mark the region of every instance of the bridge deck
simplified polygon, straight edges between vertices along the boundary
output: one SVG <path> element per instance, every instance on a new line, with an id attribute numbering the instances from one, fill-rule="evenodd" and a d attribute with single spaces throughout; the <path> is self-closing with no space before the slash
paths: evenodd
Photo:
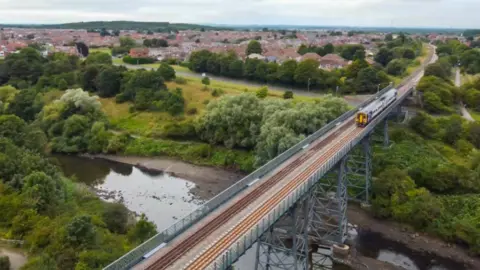
<path id="1" fill-rule="evenodd" d="M 295 155 L 281 166 L 264 177 L 259 181 L 250 187 L 221 207 L 214 211 L 200 222 L 172 241 L 164 248 L 159 251 L 150 258 L 137 266 L 133 269 L 164 269 L 162 268 L 152 268 L 156 260 L 167 254 L 179 244 L 187 239 L 193 234 L 197 233 L 202 227 L 216 219 L 219 215 L 232 207 L 259 187 L 263 183 L 281 174 L 281 177 L 277 183 L 267 190 L 259 197 L 254 200 L 249 202 L 242 211 L 230 217 L 230 219 L 220 227 L 211 233 L 204 239 L 194 246 L 179 259 L 167 269 L 181 269 L 185 266 L 203 250 L 230 229 L 249 213 L 253 210 L 261 205 L 275 194 L 292 179 L 304 170 L 309 165 L 320 158 L 332 145 L 331 143 L 338 141 L 346 135 L 345 130 L 351 132 L 352 128 L 357 128 L 354 126 L 353 117 L 347 123 L 340 125 L 310 146 Z M 295 161 L 300 161 L 298 165 L 292 170 L 285 172 Z"/>

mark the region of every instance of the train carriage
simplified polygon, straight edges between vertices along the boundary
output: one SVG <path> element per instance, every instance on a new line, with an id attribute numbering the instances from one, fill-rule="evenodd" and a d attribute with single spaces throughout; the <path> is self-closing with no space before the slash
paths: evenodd
<path id="1" fill-rule="evenodd" d="M 356 122 L 357 126 L 362 127 L 366 126 L 379 114 L 393 102 L 396 100 L 398 93 L 398 89 L 391 89 L 382 95 L 373 101 L 365 107 L 360 109 L 356 116 Z"/>

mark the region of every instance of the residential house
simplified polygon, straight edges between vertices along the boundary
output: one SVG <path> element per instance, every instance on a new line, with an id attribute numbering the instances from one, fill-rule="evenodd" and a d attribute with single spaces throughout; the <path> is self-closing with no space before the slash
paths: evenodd
<path id="1" fill-rule="evenodd" d="M 323 58 L 321 56 L 316 53 L 310 52 L 311 53 L 307 53 L 300 57 L 300 61 L 309 60 L 311 60 L 309 59 L 319 61 Z"/>
<path id="2" fill-rule="evenodd" d="M 335 54 L 328 54 L 323 57 L 321 57 L 320 62 L 320 68 L 328 70 L 336 69 L 337 68 L 342 68 L 348 65 L 348 61 L 340 56 Z"/>
<path id="3" fill-rule="evenodd" d="M 134 48 L 130 49 L 129 55 L 133 58 L 145 58 L 149 56 L 149 49 L 147 48 Z"/>

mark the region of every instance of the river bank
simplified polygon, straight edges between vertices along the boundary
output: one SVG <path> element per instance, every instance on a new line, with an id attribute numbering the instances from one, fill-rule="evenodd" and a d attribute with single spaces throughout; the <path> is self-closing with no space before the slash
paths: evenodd
<path id="1" fill-rule="evenodd" d="M 406 224 L 402 224 L 391 221 L 377 219 L 359 206 L 354 204 L 350 204 L 347 211 L 348 221 L 358 226 L 359 230 L 379 234 L 384 238 L 401 244 L 416 252 L 433 255 L 460 263 L 464 265 L 465 269 L 480 269 L 480 258 L 469 256 L 468 251 L 464 248 L 458 245 L 445 242 L 435 237 L 430 236 L 424 233 L 416 232 L 413 228 Z"/>
<path id="2" fill-rule="evenodd" d="M 469 256 L 467 250 L 457 245 L 447 243 L 439 239 L 422 233 L 416 232 L 407 225 L 384 220 L 377 219 L 372 216 L 365 210 L 354 204 L 350 204 L 348 210 L 348 222 L 357 225 L 360 231 L 377 234 L 389 241 L 399 243 L 416 253 L 422 254 L 427 257 L 431 254 L 434 257 L 445 258 L 445 261 L 453 261 L 465 265 L 464 269 L 480 269 L 480 259 Z M 161 172 L 189 180 L 195 183 L 195 187 L 191 189 L 192 195 L 208 200 L 234 183 L 243 177 L 243 174 L 216 168 L 193 165 L 181 161 L 162 158 L 139 157 L 125 156 L 97 155 L 88 157 L 102 159 L 126 164 L 135 166 L 140 169 L 155 172 Z"/>

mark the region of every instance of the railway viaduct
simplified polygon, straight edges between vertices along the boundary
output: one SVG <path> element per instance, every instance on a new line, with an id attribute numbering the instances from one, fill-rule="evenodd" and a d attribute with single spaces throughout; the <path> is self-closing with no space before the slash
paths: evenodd
<path id="1" fill-rule="evenodd" d="M 433 49 L 431 54 L 420 69 L 407 78 L 398 87 L 398 98 L 369 124 L 364 128 L 357 127 L 354 120 L 356 112 L 382 94 L 391 89 L 392 84 L 359 106 L 338 118 L 230 187 L 188 215 L 109 265 L 105 270 L 122 269 L 205 269 L 219 270 L 228 269 L 250 248 L 256 243 L 256 269 L 310 269 L 321 260 L 321 256 L 311 256 L 316 246 L 330 246 L 344 243 L 347 237 L 347 203 L 354 200 L 368 206 L 371 177 L 371 142 L 375 129 L 382 131 L 384 145 L 389 146 L 388 133 L 388 117 L 401 111 L 401 103 L 414 92 L 414 87 L 423 75 L 423 68 L 427 64 L 437 60 Z"/>

